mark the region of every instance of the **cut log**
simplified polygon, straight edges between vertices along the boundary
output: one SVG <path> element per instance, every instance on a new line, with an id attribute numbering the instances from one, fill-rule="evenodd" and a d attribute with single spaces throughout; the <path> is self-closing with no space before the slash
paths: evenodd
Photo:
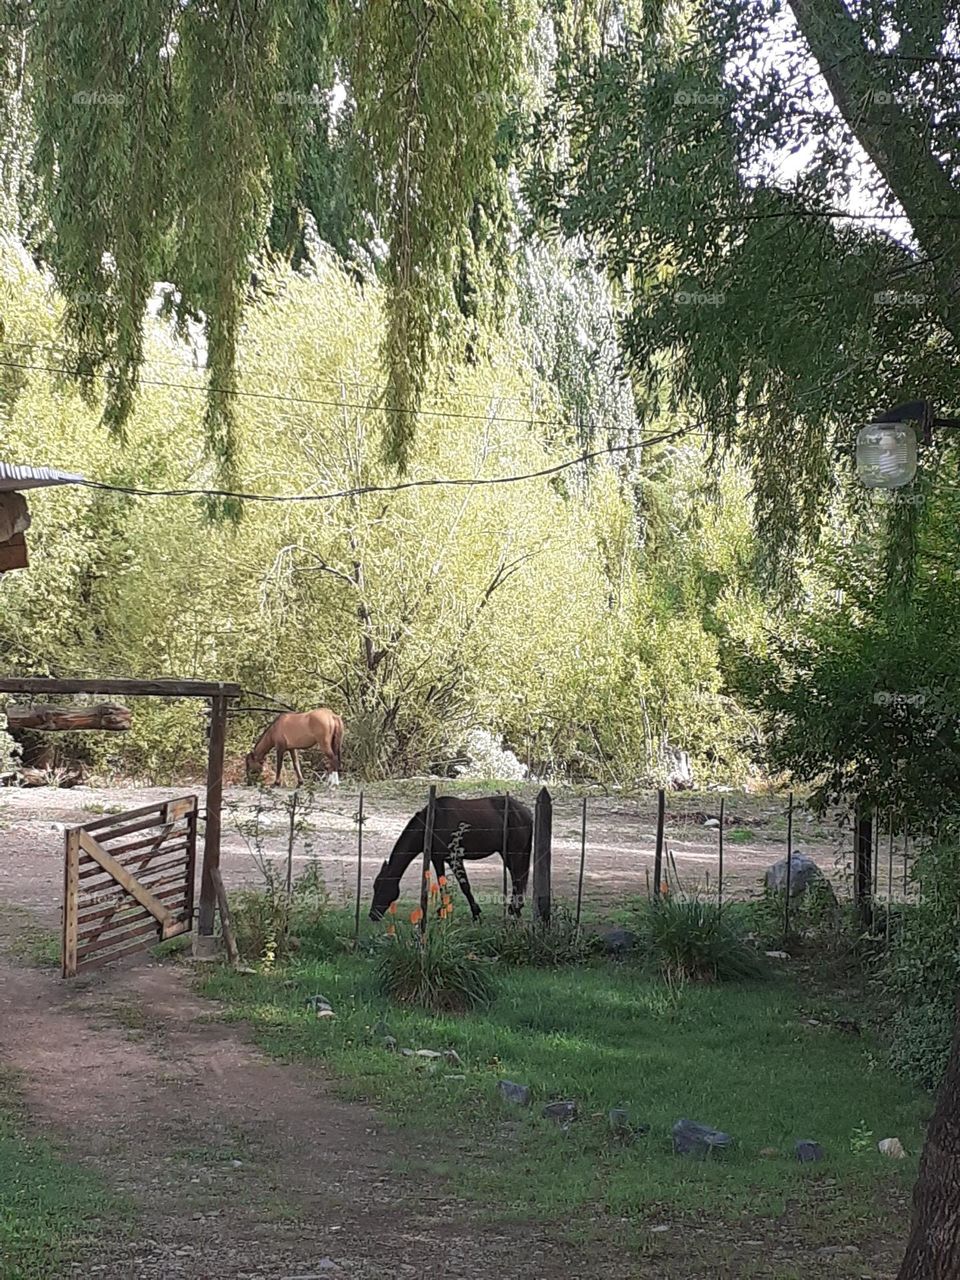
<path id="1" fill-rule="evenodd" d="M 115 704 L 102 704 L 95 706 L 61 707 L 47 706 L 7 706 L 5 712 L 8 728 L 13 731 L 34 730 L 45 732 L 87 730 L 124 731 L 131 727 L 131 713 L 128 708 Z"/>

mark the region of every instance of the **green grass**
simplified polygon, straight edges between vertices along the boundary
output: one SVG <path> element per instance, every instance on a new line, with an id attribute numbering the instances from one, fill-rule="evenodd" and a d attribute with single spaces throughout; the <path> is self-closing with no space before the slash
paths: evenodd
<path id="1" fill-rule="evenodd" d="M 13 1077 L 0 1073 L 0 1275 L 5 1280 L 55 1280 L 65 1274 L 68 1263 L 78 1259 L 100 1233 L 103 1224 L 108 1222 L 111 1230 L 126 1216 L 126 1207 L 87 1172 L 69 1164 L 47 1143 L 27 1138 Z"/>
<path id="2" fill-rule="evenodd" d="M 878 1205 L 905 1193 L 914 1176 L 929 1102 L 880 1066 L 877 1045 L 803 1022 L 802 993 L 787 980 L 671 989 L 630 966 L 603 961 L 567 970 L 505 969 L 492 1007 L 466 1016 L 435 1016 L 389 1007 L 376 993 L 373 957 L 359 953 L 327 961 L 301 962 L 269 975 L 246 976 L 220 969 L 204 981 L 204 992 L 224 1002 L 228 1017 L 249 1021 L 264 1048 L 291 1059 L 324 1059 L 335 1071 L 345 1096 L 383 1104 L 383 1118 L 408 1135 L 432 1135 L 431 1168 L 448 1171 L 457 1190 L 518 1214 L 626 1213 L 707 1211 L 724 1215 L 779 1215 L 788 1202 L 827 1229 L 880 1212 Z M 736 1150 L 708 1164 L 682 1162 L 671 1153 L 670 1128 L 681 1115 L 716 1126 L 735 1136 Z M 873 1149 L 854 1151 L 850 1143 L 861 1123 L 880 1137 L 899 1136 L 912 1158 L 894 1165 Z M 457 1050 L 463 1068 L 390 1054 L 381 1046 L 381 1018 L 402 1047 Z M 651 1128 L 632 1148 L 614 1145 L 607 1131 L 606 1111 L 628 1105 L 635 1121 Z M 540 1117 L 541 1104 L 559 1098 L 577 1098 L 584 1116 L 565 1134 Z M 533 1086 L 536 1103 L 530 1112 L 514 1112 L 497 1100 L 494 1086 L 502 1077 Z M 792 1156 L 797 1137 L 821 1142 L 828 1158 L 816 1166 L 799 1166 Z M 338 1018 L 318 1022 L 302 1002 L 317 992 L 331 1000 Z M 843 1187 L 843 1196 L 827 1207 L 821 1202 L 824 1179 Z M 780 1158 L 759 1158 L 760 1149 L 778 1147 Z"/>

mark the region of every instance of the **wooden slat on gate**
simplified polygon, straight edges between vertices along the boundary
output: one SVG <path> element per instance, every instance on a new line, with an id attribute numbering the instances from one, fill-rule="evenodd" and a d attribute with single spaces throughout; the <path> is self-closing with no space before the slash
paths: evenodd
<path id="1" fill-rule="evenodd" d="M 62 975 L 67 978 L 190 931 L 193 924 L 197 826 L 197 796 L 188 796 L 95 820 L 66 831 L 64 886 Z"/>

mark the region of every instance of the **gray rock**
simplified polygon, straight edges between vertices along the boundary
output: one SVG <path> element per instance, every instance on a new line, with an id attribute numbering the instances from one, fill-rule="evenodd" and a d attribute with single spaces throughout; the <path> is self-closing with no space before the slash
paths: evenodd
<path id="1" fill-rule="evenodd" d="M 446 1061 L 456 1066 L 463 1066 L 463 1062 L 458 1053 L 454 1049 L 450 1049 L 444 1052 L 443 1056 Z"/>
<path id="2" fill-rule="evenodd" d="M 791 860 L 790 871 L 790 898 L 802 896 L 816 881 L 823 879 L 823 873 L 817 864 L 807 855 L 794 850 Z M 784 858 L 768 868 L 765 877 L 766 886 L 772 893 L 786 893 L 787 881 L 787 859 Z"/>
<path id="3" fill-rule="evenodd" d="M 383 1036 L 382 1045 L 384 1049 L 390 1052 L 396 1052 L 398 1047 L 398 1042 L 394 1037 L 390 1035 Z"/>
<path id="4" fill-rule="evenodd" d="M 621 926 L 612 925 L 602 927 L 598 932 L 598 936 L 601 941 L 606 952 L 612 954 L 619 954 L 633 949 L 639 940 L 638 935 L 629 929 Z"/>
<path id="5" fill-rule="evenodd" d="M 672 1131 L 674 1152 L 678 1155 L 687 1155 L 702 1159 L 732 1145 L 733 1140 L 731 1136 L 710 1127 L 685 1119 L 680 1119 L 674 1125 Z"/>
<path id="6" fill-rule="evenodd" d="M 823 1148 L 813 1140 L 797 1140 L 794 1148 L 797 1159 L 800 1163 L 820 1162 L 824 1156 Z"/>
<path id="7" fill-rule="evenodd" d="M 318 1012 L 321 1009 L 332 1009 L 332 1005 L 327 998 L 321 995 L 315 995 L 305 999 L 305 1006 L 313 1009 Z"/>
<path id="8" fill-rule="evenodd" d="M 527 1086 L 504 1080 L 498 1083 L 497 1090 L 503 1099 L 520 1106 L 529 1106 L 532 1100 L 532 1090 Z"/>
<path id="9" fill-rule="evenodd" d="M 542 1108 L 542 1117 L 554 1120 L 557 1124 L 566 1124 L 577 1117 L 577 1103 L 571 1099 L 547 1104 Z"/>

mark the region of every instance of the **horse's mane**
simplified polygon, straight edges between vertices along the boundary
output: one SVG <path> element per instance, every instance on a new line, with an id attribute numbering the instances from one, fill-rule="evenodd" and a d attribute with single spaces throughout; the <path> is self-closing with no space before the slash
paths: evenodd
<path id="1" fill-rule="evenodd" d="M 277 721 L 280 718 L 278 714 L 266 727 L 261 733 L 255 742 L 249 754 L 254 755 Z"/>

